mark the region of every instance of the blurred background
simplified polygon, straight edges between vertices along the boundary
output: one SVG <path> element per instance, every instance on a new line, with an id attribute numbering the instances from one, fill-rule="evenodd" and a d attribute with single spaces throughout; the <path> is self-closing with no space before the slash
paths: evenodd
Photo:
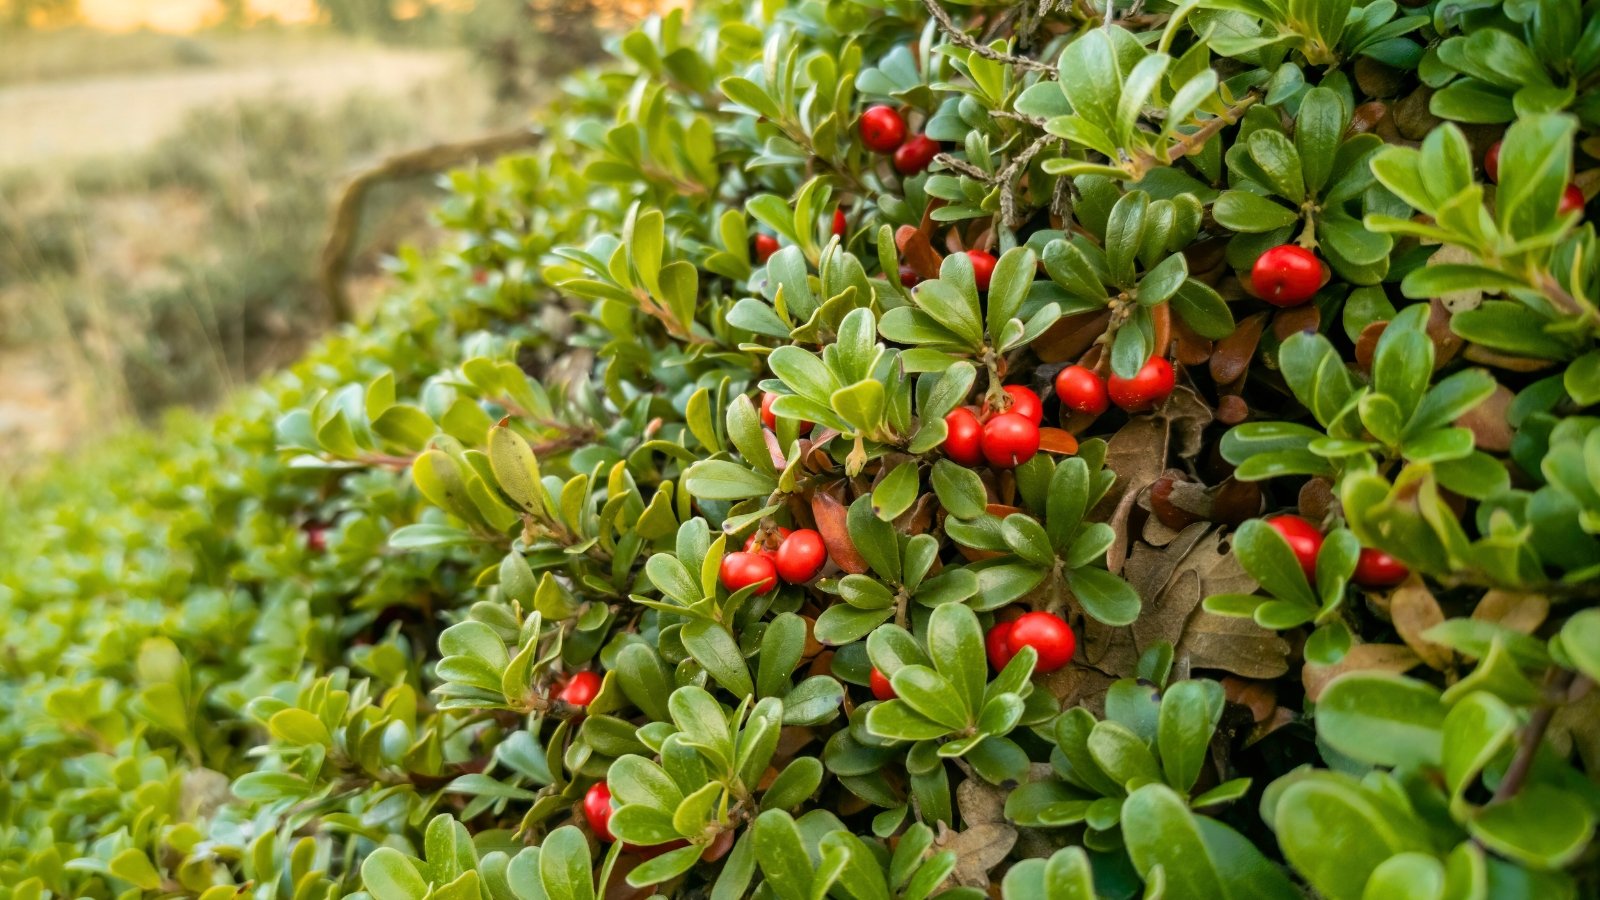
<path id="1" fill-rule="evenodd" d="M 513 145 L 530 111 L 564 72 L 601 55 L 601 28 L 644 11 L 608 0 L 0 0 L 0 444 L 0 474 L 106 433 L 107 426 L 154 417 L 173 404 L 205 406 L 269 368 L 286 363 L 343 314 L 359 316 L 384 288 L 383 259 L 401 247 L 427 245 L 429 209 L 438 197 L 434 168 L 373 182 L 347 255 L 348 303 L 332 303 L 319 283 L 319 262 L 336 202 L 353 177 L 410 152 L 446 144 Z"/>

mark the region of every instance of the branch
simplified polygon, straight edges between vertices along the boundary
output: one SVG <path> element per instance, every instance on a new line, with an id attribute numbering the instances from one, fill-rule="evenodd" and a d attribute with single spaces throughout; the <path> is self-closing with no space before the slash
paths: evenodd
<path id="1" fill-rule="evenodd" d="M 334 319 L 341 323 L 352 321 L 353 315 L 345 280 L 368 190 L 381 183 L 435 173 L 470 161 L 490 159 L 536 145 L 542 137 L 524 127 L 464 142 L 433 145 L 395 155 L 356 176 L 346 187 L 338 200 L 321 257 L 320 282 Z"/>
<path id="2" fill-rule="evenodd" d="M 1544 698 L 1521 733 L 1519 746 L 1512 761 L 1488 805 L 1493 805 L 1509 801 L 1520 791 L 1530 771 L 1545 733 L 1556 711 L 1575 681 L 1576 672 L 1553 666 L 1546 674 L 1544 686 Z"/>
<path id="3" fill-rule="evenodd" d="M 923 0 L 924 5 L 943 31 L 952 42 L 984 58 L 1013 65 L 1021 68 L 1056 75 L 1057 71 L 1055 66 L 1029 58 L 1003 53 L 980 43 L 958 28 L 937 0 Z"/>

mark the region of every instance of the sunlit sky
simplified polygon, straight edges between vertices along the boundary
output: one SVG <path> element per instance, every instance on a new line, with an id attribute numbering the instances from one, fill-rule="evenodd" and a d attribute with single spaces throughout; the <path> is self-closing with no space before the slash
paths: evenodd
<path id="1" fill-rule="evenodd" d="M 84 20 L 92 25 L 111 30 L 126 30 L 144 27 L 166 31 L 185 31 L 192 30 L 218 18 L 220 6 L 215 0 L 80 0 L 79 5 Z M 286 22 L 307 20 L 313 16 L 314 0 L 249 0 L 248 6 L 254 15 L 274 17 Z"/>

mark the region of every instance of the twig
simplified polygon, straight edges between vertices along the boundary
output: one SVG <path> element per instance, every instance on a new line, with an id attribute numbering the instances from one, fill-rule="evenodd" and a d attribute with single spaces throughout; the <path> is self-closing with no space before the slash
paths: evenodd
<path id="1" fill-rule="evenodd" d="M 1261 100 L 1261 94 L 1252 91 L 1222 114 L 1209 120 L 1198 129 L 1174 143 L 1163 152 L 1164 160 L 1150 154 L 1143 154 L 1128 164 L 1130 176 L 1135 180 L 1142 178 L 1149 170 L 1159 165 L 1169 165 L 1184 157 L 1201 149 L 1207 142 L 1224 128 L 1236 123 L 1249 108 Z"/>
<path id="2" fill-rule="evenodd" d="M 440 144 L 398 154 L 356 176 L 343 191 L 338 201 L 321 257 L 320 280 L 333 318 L 340 323 L 352 321 L 353 313 L 345 281 L 368 190 L 380 183 L 435 173 L 470 161 L 490 159 L 536 145 L 542 136 L 523 127 L 514 130 L 464 142 Z"/>
<path id="3" fill-rule="evenodd" d="M 1013 230 L 1020 224 L 1023 218 L 1019 213 L 1015 193 L 1022 174 L 1033 157 L 1050 143 L 1060 139 L 1054 135 L 1046 133 L 1037 138 L 1008 164 L 1000 173 L 998 177 L 1001 188 L 1001 212 L 1004 225 L 1007 230 Z"/>
<path id="4" fill-rule="evenodd" d="M 1013 65 L 1025 69 L 1053 74 L 1057 74 L 1057 70 L 1055 66 L 1029 58 L 1003 53 L 978 42 L 957 27 L 948 14 L 939 4 L 939 0 L 923 0 L 924 5 L 940 27 L 952 42 L 984 58 Z"/>
<path id="5" fill-rule="evenodd" d="M 1045 118 L 1033 116 L 1005 109 L 990 110 L 991 117 L 1020 121 L 1043 129 L 1049 121 Z"/>
<path id="6" fill-rule="evenodd" d="M 997 176 L 989 173 L 966 161 L 958 158 L 948 153 L 939 153 L 934 157 L 934 162 L 979 181 L 991 184 L 997 182 Z"/>
<path id="7" fill-rule="evenodd" d="M 1544 698 L 1521 733 L 1517 752 L 1489 802 L 1493 805 L 1509 801 L 1520 791 L 1531 769 L 1546 731 L 1557 709 L 1565 699 L 1576 678 L 1576 672 L 1553 666 L 1546 674 L 1544 686 Z"/>

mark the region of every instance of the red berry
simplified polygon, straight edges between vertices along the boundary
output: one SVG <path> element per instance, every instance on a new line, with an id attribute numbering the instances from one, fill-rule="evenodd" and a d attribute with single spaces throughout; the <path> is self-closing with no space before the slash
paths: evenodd
<path id="1" fill-rule="evenodd" d="M 1359 554 L 1353 578 L 1356 584 L 1365 587 L 1390 587 L 1401 583 L 1409 576 L 1409 570 L 1405 565 L 1386 553 L 1370 548 L 1363 548 Z"/>
<path id="2" fill-rule="evenodd" d="M 303 529 L 305 534 L 307 549 L 311 552 L 317 554 L 325 553 L 327 546 L 327 528 L 321 525 L 308 523 Z"/>
<path id="3" fill-rule="evenodd" d="M 472 279 L 476 285 L 483 285 L 487 283 L 488 279 L 488 273 L 485 269 L 473 269 Z"/>
<path id="4" fill-rule="evenodd" d="M 894 151 L 892 159 L 894 167 L 901 175 L 914 175 L 921 172 L 927 168 L 941 149 L 940 144 L 924 135 L 919 134 L 911 138 Z"/>
<path id="5" fill-rule="evenodd" d="M 767 530 L 757 529 L 746 541 L 743 548 L 745 552 L 767 555 L 775 554 L 775 549 L 768 549 L 765 539 L 769 533 Z M 792 531 L 781 526 L 775 526 L 772 530 L 778 534 L 780 547 L 783 540 L 789 537 Z"/>
<path id="6" fill-rule="evenodd" d="M 1045 612 L 1030 612 L 1017 619 L 1011 629 L 1008 644 L 1013 655 L 1023 647 L 1033 647 L 1039 656 L 1034 671 L 1041 674 L 1059 670 L 1069 663 L 1074 653 L 1076 644 L 1075 636 L 1069 625 L 1058 616 Z"/>
<path id="7" fill-rule="evenodd" d="M 871 692 L 877 700 L 885 701 L 897 698 L 896 694 L 889 679 L 874 667 L 870 673 L 869 680 Z"/>
<path id="8" fill-rule="evenodd" d="M 1498 182 L 1499 170 L 1499 160 L 1502 142 L 1497 140 L 1489 148 L 1485 154 L 1483 164 L 1485 173 L 1491 181 Z"/>
<path id="9" fill-rule="evenodd" d="M 1321 286 L 1323 274 L 1321 262 L 1309 251 L 1297 245 L 1287 244 L 1270 248 L 1256 260 L 1251 273 L 1251 286 L 1257 295 L 1273 305 L 1283 308 L 1298 306 L 1311 299 Z"/>
<path id="10" fill-rule="evenodd" d="M 765 234 L 757 234 L 754 239 L 754 253 L 757 263 L 764 265 L 779 248 L 779 243 L 775 237 Z"/>
<path id="11" fill-rule="evenodd" d="M 982 250 L 967 250 L 967 254 L 971 262 L 978 291 L 988 291 L 992 276 L 997 260 L 992 254 Z"/>
<path id="12" fill-rule="evenodd" d="M 1037 425 L 1042 421 L 1043 415 L 1042 404 L 1039 397 L 1033 390 L 1021 385 L 1006 385 L 1003 390 L 1012 397 L 1012 404 L 1008 411 L 1024 416 Z"/>
<path id="13" fill-rule="evenodd" d="M 846 236 L 848 228 L 847 218 L 842 208 L 838 208 L 833 214 L 832 231 L 834 235 L 842 239 Z"/>
<path id="14" fill-rule="evenodd" d="M 985 643 L 986 651 L 990 664 L 997 672 L 1004 669 L 1009 663 L 1015 654 L 1010 645 L 1010 637 L 1015 624 L 1014 621 L 997 622 L 986 635 Z"/>
<path id="15" fill-rule="evenodd" d="M 615 838 L 609 829 L 609 822 L 613 813 L 611 793 L 606 782 L 601 782 L 589 787 L 582 801 L 582 811 L 591 830 L 603 842 L 614 842 Z"/>
<path id="16" fill-rule="evenodd" d="M 779 395 L 771 392 L 765 392 L 762 397 L 760 408 L 760 413 L 763 424 L 769 429 L 776 430 L 776 416 L 772 409 L 773 403 L 778 399 Z M 808 434 L 812 429 L 813 423 L 800 419 L 798 431 L 801 434 Z"/>
<path id="17" fill-rule="evenodd" d="M 899 267 L 899 274 L 900 284 L 904 287 L 913 287 L 921 282 L 922 279 L 915 269 L 908 265 L 903 265 Z"/>
<path id="18" fill-rule="evenodd" d="M 875 105 L 864 111 L 859 119 L 858 128 L 862 142 L 868 149 L 878 153 L 889 153 L 901 146 L 905 139 L 906 127 L 904 120 L 894 108 L 886 105 Z"/>
<path id="19" fill-rule="evenodd" d="M 734 552 L 724 556 L 719 569 L 720 580 L 725 588 L 730 591 L 736 591 L 750 585 L 760 585 L 754 593 L 763 594 L 771 591 L 776 585 L 776 567 L 774 561 L 766 554 L 743 552 Z"/>
<path id="20" fill-rule="evenodd" d="M 1055 380 L 1055 390 L 1063 405 L 1075 412 L 1097 415 L 1105 412 L 1110 403 L 1105 382 L 1092 370 L 1080 365 L 1072 365 L 1060 371 Z"/>
<path id="21" fill-rule="evenodd" d="M 1040 440 L 1039 426 L 1026 417 L 1015 412 L 1009 412 L 994 416 L 983 427 L 982 450 L 985 457 L 992 466 L 999 468 L 1011 468 L 1026 462 L 1036 454 Z"/>
<path id="22" fill-rule="evenodd" d="M 799 529 L 788 535 L 776 550 L 775 564 L 778 575 L 787 583 L 796 584 L 808 582 L 819 573 L 828 559 L 825 543 L 817 531 L 810 529 Z"/>
<path id="23" fill-rule="evenodd" d="M 1585 205 L 1585 198 L 1580 188 L 1574 184 L 1569 184 L 1563 194 L 1557 210 L 1558 214 L 1563 216 L 1577 212 L 1581 213 Z"/>
<path id="24" fill-rule="evenodd" d="M 1324 536 L 1312 523 L 1301 517 L 1294 515 L 1281 515 L 1264 520 L 1267 524 L 1276 530 L 1288 543 L 1308 580 L 1315 584 L 1317 558 L 1323 543 Z"/>
<path id="25" fill-rule="evenodd" d="M 602 679 L 597 673 L 585 670 L 574 673 L 561 687 L 555 699 L 575 707 L 587 707 L 597 695 L 601 687 Z"/>
<path id="26" fill-rule="evenodd" d="M 973 412 L 963 406 L 946 415 L 947 437 L 943 444 L 944 453 L 953 461 L 969 467 L 978 465 L 982 460 L 982 443 L 983 427 Z"/>
<path id="27" fill-rule="evenodd" d="M 1134 377 L 1125 379 L 1114 374 L 1108 379 L 1107 390 L 1110 400 L 1123 410 L 1130 412 L 1139 412 L 1159 406 L 1169 397 L 1175 386 L 1175 373 L 1170 363 L 1164 358 L 1158 356 L 1150 358 Z"/>

